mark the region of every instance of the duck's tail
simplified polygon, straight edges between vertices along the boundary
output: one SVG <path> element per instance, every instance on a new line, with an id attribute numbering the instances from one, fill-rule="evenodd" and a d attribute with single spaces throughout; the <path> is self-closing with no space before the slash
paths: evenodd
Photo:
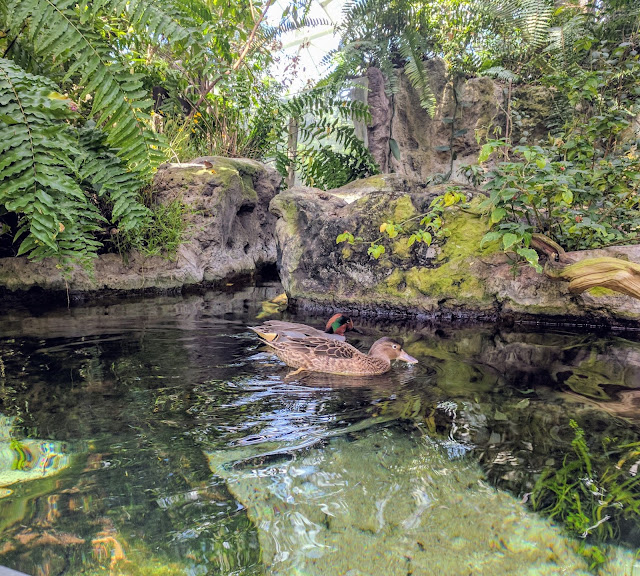
<path id="1" fill-rule="evenodd" d="M 266 344 L 271 344 L 277 340 L 280 335 L 276 332 L 265 332 L 260 329 L 262 327 L 247 327 L 251 330 L 255 332 L 262 341 Z"/>

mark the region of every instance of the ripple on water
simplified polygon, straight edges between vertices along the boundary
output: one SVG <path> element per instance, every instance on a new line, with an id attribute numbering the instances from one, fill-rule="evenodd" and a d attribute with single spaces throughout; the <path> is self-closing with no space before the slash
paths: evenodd
<path id="1" fill-rule="evenodd" d="M 425 437 L 415 437 L 395 428 L 376 426 L 361 434 L 335 437 L 323 446 L 297 453 L 296 457 L 261 463 L 243 453 L 244 462 L 235 466 L 227 466 L 236 455 L 226 451 L 208 453 L 212 472 L 223 477 L 233 494 L 246 506 L 249 516 L 258 528 L 263 558 L 271 575 L 383 574 L 391 576 L 411 574 L 456 575 L 571 574 L 576 576 L 589 574 L 585 561 L 576 551 L 577 543 L 565 537 L 558 527 L 530 512 L 510 494 L 488 486 L 479 467 L 467 458 L 448 458 L 446 449 Z M 632 561 L 631 554 L 621 556 L 609 566 L 610 574 L 627 574 Z"/>

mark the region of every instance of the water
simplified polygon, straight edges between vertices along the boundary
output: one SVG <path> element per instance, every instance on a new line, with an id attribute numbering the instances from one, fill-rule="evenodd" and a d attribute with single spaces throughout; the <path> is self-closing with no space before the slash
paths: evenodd
<path id="1" fill-rule="evenodd" d="M 245 328 L 276 308 L 265 304 L 282 290 L 275 284 L 223 293 L 158 298 L 32 313 L 15 309 L 0 315 L 0 564 L 31 575 L 347 575 L 590 574 L 633 574 L 640 537 L 640 490 L 636 480 L 639 461 L 640 343 L 630 335 L 595 334 L 482 327 L 403 326 L 360 321 L 363 332 L 348 338 L 363 349 L 382 334 L 403 336 L 406 350 L 421 361 L 417 366 L 397 365 L 386 375 L 370 378 L 318 375 L 287 379 L 288 370 Z M 324 319 L 296 317 L 319 327 Z"/>

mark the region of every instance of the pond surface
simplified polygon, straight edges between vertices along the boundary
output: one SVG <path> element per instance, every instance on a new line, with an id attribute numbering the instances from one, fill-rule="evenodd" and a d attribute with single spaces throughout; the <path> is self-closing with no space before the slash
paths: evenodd
<path id="1" fill-rule="evenodd" d="M 276 308 L 266 303 L 282 291 L 278 284 L 269 284 L 234 292 L 125 301 L 110 305 L 51 310 L 32 315 L 18 310 L 0 310 L 0 565 L 32 575 L 379 575 L 624 574 L 640 574 L 635 558 L 640 542 L 640 437 L 640 342 L 629 334 L 590 334 L 548 329 L 505 329 L 495 326 L 443 327 L 356 322 L 362 331 L 348 339 L 364 350 L 381 334 L 404 337 L 406 350 L 421 361 L 412 367 L 399 362 L 387 375 L 369 378 L 320 375 L 286 378 L 289 370 L 262 346 L 246 327 L 258 323 Z M 275 313 L 271 315 L 322 326 L 324 319 Z"/>

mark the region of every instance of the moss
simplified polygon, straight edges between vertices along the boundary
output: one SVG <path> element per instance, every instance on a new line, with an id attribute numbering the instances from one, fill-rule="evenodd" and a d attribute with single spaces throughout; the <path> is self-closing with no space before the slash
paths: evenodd
<path id="1" fill-rule="evenodd" d="M 587 289 L 587 293 L 595 297 L 612 297 L 610 296 L 618 297 L 622 295 L 610 289 L 603 287 L 595 287 L 588 290 Z"/>
<path id="2" fill-rule="evenodd" d="M 487 256 L 499 250 L 499 245 L 480 247 L 481 240 L 488 230 L 488 223 L 485 219 L 453 206 L 445 215 L 445 225 L 449 231 L 449 235 L 443 243 L 441 252 L 438 258 L 440 265 L 434 268 L 422 267 L 414 267 L 407 270 L 395 269 L 378 288 L 378 292 L 394 297 L 415 298 L 426 296 L 438 299 L 451 299 L 466 302 L 479 302 L 488 303 L 494 300 L 487 294 L 483 283 L 474 273 L 472 266 L 479 256 Z M 394 244 L 393 252 L 403 258 L 405 254 L 409 255 L 409 247 L 400 240 Z M 471 209 L 475 208 L 482 199 L 473 199 Z"/>
<path id="3" fill-rule="evenodd" d="M 251 177 L 257 176 L 264 171 L 264 166 L 258 162 L 246 159 L 239 159 L 216 157 L 213 162 L 215 170 L 218 167 L 234 170 L 241 175 L 247 175 Z"/>
<path id="4" fill-rule="evenodd" d="M 282 193 L 275 196 L 271 202 L 271 207 L 277 211 L 279 216 L 283 219 L 287 226 L 288 233 L 292 236 L 296 235 L 298 232 L 298 211 L 296 203 L 288 193 Z"/>
<path id="5" fill-rule="evenodd" d="M 406 259 L 411 256 L 411 248 L 408 244 L 408 237 L 401 237 L 393 243 L 392 250 L 393 254 L 401 258 Z"/>
<path id="6" fill-rule="evenodd" d="M 344 186 L 339 190 L 344 191 L 348 189 L 373 188 L 381 191 L 389 187 L 386 181 L 382 175 L 377 175 L 357 180 L 350 183 Z"/>
<path id="7" fill-rule="evenodd" d="M 393 223 L 401 223 L 417 215 L 418 213 L 411 200 L 410 195 L 405 195 L 392 202 L 391 207 L 393 211 Z"/>
<path id="8" fill-rule="evenodd" d="M 214 165 L 212 172 L 213 175 L 223 190 L 226 190 L 238 185 L 242 191 L 243 197 L 249 200 L 258 201 L 258 195 L 253 185 L 253 181 L 250 175 L 244 174 L 234 168 L 223 165 Z"/>
<path id="9" fill-rule="evenodd" d="M 353 252 L 350 246 L 344 246 L 342 250 L 342 257 L 343 259 L 348 260 L 353 254 Z"/>

